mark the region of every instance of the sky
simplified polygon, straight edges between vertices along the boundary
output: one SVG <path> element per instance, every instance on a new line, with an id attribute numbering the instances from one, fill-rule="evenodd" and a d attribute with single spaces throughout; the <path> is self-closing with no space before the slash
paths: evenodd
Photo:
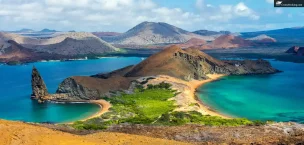
<path id="1" fill-rule="evenodd" d="M 304 8 L 274 8 L 273 4 L 273 0 L 0 0 L 0 30 L 9 31 L 17 30 L 25 28 L 40 30 L 45 28 L 54 29 L 61 31 L 70 31 L 70 30 L 91 32 L 96 31 L 105 31 L 124 32 L 138 24 L 145 21 L 156 22 L 165 22 L 189 31 L 201 30 L 203 29 L 219 31 L 224 30 L 235 32 L 242 32 L 267 30 L 291 27 L 304 26 Z"/>

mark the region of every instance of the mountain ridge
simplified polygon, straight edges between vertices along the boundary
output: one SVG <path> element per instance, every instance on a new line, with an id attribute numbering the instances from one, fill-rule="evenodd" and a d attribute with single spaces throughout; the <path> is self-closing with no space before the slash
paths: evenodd
<path id="1" fill-rule="evenodd" d="M 180 43 L 182 43 L 187 41 L 192 38 L 201 38 L 201 36 L 195 34 L 169 24 L 161 22 L 142 22 L 121 35 L 109 37 L 101 37 L 101 38 L 110 43 L 115 45 L 136 46 L 154 45 L 157 44 Z"/>

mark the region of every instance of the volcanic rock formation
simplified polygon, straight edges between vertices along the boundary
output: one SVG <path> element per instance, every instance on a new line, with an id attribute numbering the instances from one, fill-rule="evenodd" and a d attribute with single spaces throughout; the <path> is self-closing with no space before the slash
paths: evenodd
<path id="1" fill-rule="evenodd" d="M 38 71 L 35 67 L 33 67 L 32 72 L 32 78 L 31 82 L 32 86 L 32 93 L 31 98 L 37 100 L 41 103 L 44 102 L 44 101 L 49 94 L 47 90 L 47 88 L 41 76 Z"/>

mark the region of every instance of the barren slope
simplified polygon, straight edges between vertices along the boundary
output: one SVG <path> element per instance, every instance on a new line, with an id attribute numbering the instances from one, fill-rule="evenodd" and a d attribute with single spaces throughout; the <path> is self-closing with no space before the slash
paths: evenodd
<path id="1" fill-rule="evenodd" d="M 223 35 L 219 37 L 214 40 L 211 44 L 212 47 L 215 48 L 230 48 L 247 47 L 252 45 L 251 41 L 245 40 L 237 36 L 231 35 Z"/>
<path id="2" fill-rule="evenodd" d="M 38 126 L 31 125 L 19 122 L 16 122 L 0 120 L 0 145 L 73 145 L 71 144 L 78 145 L 113 145 L 113 144 L 117 145 L 121 144 L 122 145 L 130 144 L 131 145 L 138 145 L 147 144 L 156 145 L 154 144 L 161 145 L 178 145 L 187 144 L 180 142 L 174 141 L 141 136 L 137 135 L 132 135 L 121 133 L 114 133 L 104 132 L 93 134 L 80 136 L 53 130 Z"/>

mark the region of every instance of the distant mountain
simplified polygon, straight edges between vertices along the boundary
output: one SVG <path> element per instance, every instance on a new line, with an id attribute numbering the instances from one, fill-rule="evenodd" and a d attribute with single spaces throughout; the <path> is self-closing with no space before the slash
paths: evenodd
<path id="1" fill-rule="evenodd" d="M 52 38 L 49 39 L 40 45 L 35 46 L 34 49 L 45 52 L 58 54 L 72 56 L 80 55 L 93 54 L 101 54 L 107 52 L 111 52 L 119 50 L 91 33 L 85 32 L 72 32 L 70 33 L 69 33 Z"/>
<path id="2" fill-rule="evenodd" d="M 184 49 L 185 48 L 193 47 L 200 48 L 204 47 L 207 42 L 205 40 L 196 38 L 191 38 L 191 39 L 184 43 L 178 44 L 172 44 L 175 45 Z"/>
<path id="3" fill-rule="evenodd" d="M 9 49 L 11 49 L 12 45 L 17 46 L 18 43 L 18 48 L 23 48 L 27 50 L 30 50 L 31 54 L 38 53 L 45 54 L 43 59 L 53 58 L 56 56 L 61 56 L 58 58 L 71 58 L 71 56 L 102 54 L 102 53 L 115 51 L 119 50 L 91 33 L 81 32 L 75 32 L 67 33 L 47 39 L 38 39 L 27 37 L 12 33 L 8 33 L 0 32 L 0 56 L 5 57 L 3 56 L 8 55 Z M 32 55 L 36 57 L 26 60 L 39 60 L 37 55 Z M 15 42 L 13 43 L 8 43 L 10 42 Z M 4 57 L 2 60 L 3 61 Z"/>
<path id="4" fill-rule="evenodd" d="M 117 36 L 105 37 L 100 37 L 106 41 L 116 45 L 131 46 L 129 47 L 136 46 L 142 46 L 160 44 L 181 43 L 183 43 L 187 41 L 192 38 L 202 38 L 199 35 L 186 31 L 182 29 L 166 23 L 158 22 L 159 23 L 151 22 L 143 22 L 126 32 L 122 34 Z"/>
<path id="5" fill-rule="evenodd" d="M 20 45 L 14 41 L 12 40 L 8 40 L 10 41 L 6 41 L 8 42 L 6 43 L 10 45 L 4 50 L 2 55 L 0 55 L 0 59 L 12 60 L 17 61 L 20 59 L 24 59 L 30 57 L 32 52 L 30 49 L 27 49 Z"/>
<path id="6" fill-rule="evenodd" d="M 23 29 L 15 31 L 13 32 L 18 33 L 30 33 L 35 32 L 35 31 L 31 29 L 23 28 Z"/>
<path id="7" fill-rule="evenodd" d="M 46 29 L 42 29 L 41 31 L 38 32 L 58 32 L 56 30 L 52 30 L 48 29 L 44 28 Z"/>
<path id="8" fill-rule="evenodd" d="M 220 35 L 232 34 L 231 33 L 230 31 L 216 31 L 202 30 L 196 30 L 198 31 L 194 31 L 193 33 L 204 36 Z"/>
<path id="9" fill-rule="evenodd" d="M 286 53 L 290 53 L 300 56 L 304 56 L 304 47 L 294 46 L 292 47 L 286 51 Z"/>
<path id="10" fill-rule="evenodd" d="M 217 38 L 211 43 L 211 47 L 214 48 L 234 48 L 243 47 L 247 47 L 252 45 L 252 42 L 244 39 L 240 37 L 232 35 L 223 35 Z"/>
<path id="11" fill-rule="evenodd" d="M 264 34 L 254 37 L 246 39 L 247 40 L 256 41 L 257 42 L 268 43 L 277 42 L 276 39 L 273 38 Z"/>
<path id="12" fill-rule="evenodd" d="M 98 37 L 111 36 L 116 36 L 121 35 L 121 33 L 115 32 L 93 32 L 92 34 L 96 35 Z"/>
<path id="13" fill-rule="evenodd" d="M 303 42 L 304 40 L 304 27 L 294 27 L 292 28 L 288 28 L 272 30 L 265 31 L 249 32 L 242 32 L 241 34 L 243 38 L 250 38 L 255 37 L 259 35 L 263 35 L 264 34 L 275 39 L 279 42 Z"/>

